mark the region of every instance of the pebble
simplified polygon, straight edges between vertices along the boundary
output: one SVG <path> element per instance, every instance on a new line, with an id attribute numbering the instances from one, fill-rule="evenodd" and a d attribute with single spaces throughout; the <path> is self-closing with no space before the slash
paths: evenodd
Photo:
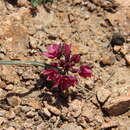
<path id="1" fill-rule="evenodd" d="M 14 127 L 10 127 L 5 130 L 16 130 Z"/>
<path id="2" fill-rule="evenodd" d="M 61 113 L 59 109 L 55 107 L 51 106 L 49 106 L 48 109 L 49 111 L 56 115 L 60 115 Z"/>
<path id="3" fill-rule="evenodd" d="M 74 117 L 78 117 L 81 113 L 81 112 L 83 105 L 83 101 L 78 99 L 74 99 L 70 104 L 69 102 L 69 109 L 68 107 L 69 113 L 70 115 Z"/>
<path id="4" fill-rule="evenodd" d="M 37 47 L 37 40 L 35 38 L 31 37 L 30 36 L 30 40 L 29 44 L 32 49 L 36 49 Z"/>
<path id="5" fill-rule="evenodd" d="M 28 106 L 22 106 L 21 109 L 21 111 L 26 113 L 30 111 L 32 109 Z"/>
<path id="6" fill-rule="evenodd" d="M 6 123 L 6 119 L 4 117 L 0 117 L 0 125 L 2 125 L 5 121 Z"/>
<path id="7" fill-rule="evenodd" d="M 112 46 L 117 45 L 124 45 L 122 44 L 126 41 L 125 40 L 122 34 L 118 33 L 114 33 L 111 40 L 111 44 Z"/>
<path id="8" fill-rule="evenodd" d="M 24 127 L 29 129 L 30 128 L 31 128 L 33 124 L 32 125 L 32 120 L 29 120 L 25 121 L 23 125 Z"/>
<path id="9" fill-rule="evenodd" d="M 32 80 L 36 78 L 36 75 L 32 72 L 29 70 L 27 71 L 25 71 L 22 75 L 23 79 L 26 80 Z"/>
<path id="10" fill-rule="evenodd" d="M 100 90 L 99 88 L 96 94 L 97 98 L 97 99 L 99 102 L 99 103 L 103 104 L 107 101 L 111 94 L 112 93 L 108 90 L 104 88 L 100 88 Z"/>
<path id="11" fill-rule="evenodd" d="M 58 120 L 59 116 L 56 118 L 56 116 L 53 116 L 50 121 L 52 123 L 54 123 Z"/>
<path id="12" fill-rule="evenodd" d="M 9 104 L 9 105 L 14 107 L 20 105 L 21 101 L 21 99 L 20 98 L 16 96 L 11 96 L 13 97 L 8 97 L 7 100 Z"/>
<path id="13" fill-rule="evenodd" d="M 73 3 L 73 4 L 77 5 L 75 4 L 78 4 L 82 3 L 82 0 L 74 0 Z"/>
<path id="14" fill-rule="evenodd" d="M 56 115 L 60 115 L 61 113 L 61 111 L 59 109 L 54 106 L 52 106 L 48 104 L 45 102 L 43 103 L 45 103 L 45 107 L 52 113 Z"/>
<path id="15" fill-rule="evenodd" d="M 32 98 L 28 98 L 28 101 L 27 99 L 26 104 L 30 106 L 34 109 L 41 109 L 42 107 L 38 99 L 31 97 Z M 35 95 L 40 93 L 38 92 L 39 93 L 34 93 Z"/>
<path id="16" fill-rule="evenodd" d="M 17 107 L 16 107 L 13 109 L 16 115 L 19 115 L 21 111 L 21 107 L 19 106 Z"/>
<path id="17" fill-rule="evenodd" d="M 128 55 L 125 55 L 125 59 L 128 65 L 130 65 L 130 54 L 126 54 Z"/>
<path id="18" fill-rule="evenodd" d="M 103 107 L 104 110 L 111 116 L 115 116 L 120 115 L 128 111 L 130 107 L 130 94 L 126 95 L 122 95 L 118 97 L 113 98 L 111 99 L 107 102 L 106 103 Z"/>
<path id="19" fill-rule="evenodd" d="M 130 118 L 130 110 L 128 113 L 128 117 Z"/>
<path id="20" fill-rule="evenodd" d="M 6 92 L 1 88 L 0 89 L 0 98 L 3 98 L 5 96 Z"/>
<path id="21" fill-rule="evenodd" d="M 101 63 L 104 65 L 113 65 L 115 62 L 115 57 L 114 56 L 110 56 L 104 55 L 103 57 L 102 55 Z"/>
<path id="22" fill-rule="evenodd" d="M 51 113 L 49 112 L 47 108 L 43 108 L 43 114 L 48 117 L 51 117 Z"/>
<path id="23" fill-rule="evenodd" d="M 36 114 L 35 118 L 34 116 L 34 121 L 40 121 L 41 117 L 40 119 L 39 116 Z"/>
<path id="24" fill-rule="evenodd" d="M 121 46 L 116 46 L 118 45 L 114 46 L 114 48 L 113 48 L 115 52 L 118 52 L 116 53 L 120 52 L 121 48 Z"/>
<path id="25" fill-rule="evenodd" d="M 33 118 L 36 114 L 36 112 L 32 111 L 30 111 L 26 113 L 26 117 L 31 118 Z"/>
<path id="26" fill-rule="evenodd" d="M 103 123 L 100 129 L 102 130 L 111 129 L 116 127 L 120 124 L 118 122 L 110 121 L 111 122 Z"/>
<path id="27" fill-rule="evenodd" d="M 11 111 L 7 111 L 5 116 L 7 116 L 5 117 L 9 120 L 14 119 L 16 115 L 15 115 L 14 111 L 10 110 Z"/>
<path id="28" fill-rule="evenodd" d="M 0 110 L 0 117 L 3 117 L 5 115 L 6 111 L 4 110 Z"/>
<path id="29" fill-rule="evenodd" d="M 12 84 L 10 84 L 6 86 L 5 89 L 9 91 L 13 90 L 14 89 L 14 85 Z"/>
<path id="30" fill-rule="evenodd" d="M 84 118 L 85 116 L 86 121 L 88 122 L 92 122 L 94 119 L 94 112 L 92 110 L 92 108 L 91 108 L 86 105 L 84 105 L 82 109 L 82 113 L 81 113 Z"/>
<path id="31" fill-rule="evenodd" d="M 6 86 L 5 82 L 4 82 L 0 80 L 0 88 L 3 88 L 1 89 L 6 88 Z"/>
<path id="32" fill-rule="evenodd" d="M 44 124 L 41 124 L 37 126 L 36 130 L 44 130 L 45 126 Z"/>

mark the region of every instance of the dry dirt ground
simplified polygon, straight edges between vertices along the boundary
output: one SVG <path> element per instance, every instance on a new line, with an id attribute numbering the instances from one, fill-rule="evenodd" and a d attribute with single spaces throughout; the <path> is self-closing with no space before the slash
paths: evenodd
<path id="1" fill-rule="evenodd" d="M 64 95 L 52 90 L 44 85 L 45 83 L 43 79 L 40 75 L 44 68 L 40 67 L 27 66 L 5 65 L 0 65 L 0 130 L 130 130 L 130 60 L 130 0 L 56 0 L 51 4 L 47 4 L 45 8 L 43 5 L 35 7 L 34 9 L 28 0 L 0 0 L 0 60 L 25 60 L 45 62 L 51 62 L 41 54 L 45 50 L 47 45 L 55 43 L 72 43 L 72 52 L 83 54 L 81 64 L 87 64 L 91 66 L 93 71 L 93 75 L 91 79 L 84 79 L 80 78 L 80 84 L 70 90 L 70 92 Z"/>

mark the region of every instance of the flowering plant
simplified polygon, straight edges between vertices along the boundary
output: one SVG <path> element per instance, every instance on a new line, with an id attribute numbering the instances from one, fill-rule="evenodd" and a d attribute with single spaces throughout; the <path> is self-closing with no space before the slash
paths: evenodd
<path id="1" fill-rule="evenodd" d="M 61 91 L 68 90 L 68 88 L 71 86 L 76 86 L 74 85 L 78 84 L 78 80 L 74 75 L 74 73 L 78 73 L 81 76 L 85 78 L 90 77 L 92 76 L 92 72 L 89 66 L 85 65 L 79 66 L 81 67 L 77 69 L 75 66 L 77 62 L 78 63 L 79 63 L 81 58 L 80 54 L 71 54 L 71 45 L 67 44 L 62 44 L 64 45 L 59 44 L 55 44 L 48 46 L 47 51 L 43 53 L 46 56 L 51 59 L 55 59 L 56 61 L 57 62 L 52 62 L 49 64 L 39 62 L 35 61 L 29 61 L 11 60 L 0 60 L 0 64 L 9 65 L 29 65 L 40 66 L 45 67 L 44 71 L 42 73 L 46 79 L 48 81 L 52 81 L 53 85 L 52 84 L 52 88 L 57 88 L 61 90 Z M 69 75 L 72 74 L 73 72 L 73 75 Z"/>
<path id="2" fill-rule="evenodd" d="M 57 61 L 55 62 L 51 62 L 49 66 L 50 67 L 45 67 L 45 69 L 42 73 L 45 77 L 47 81 L 52 81 L 53 83 L 52 89 L 53 88 L 59 88 L 61 91 L 68 90 L 69 87 L 72 86 L 76 86 L 74 85 L 78 84 L 78 80 L 75 76 L 69 75 L 72 73 L 77 73 L 81 76 L 85 78 L 90 77 L 92 76 L 92 72 L 89 66 L 85 65 L 80 66 L 80 68 L 78 69 L 75 67 L 76 63 L 79 63 L 81 58 L 80 54 L 71 54 L 71 45 L 67 44 L 62 44 L 64 45 L 58 44 L 53 44 L 48 47 L 46 52 L 42 53 L 46 56 L 51 59 L 55 59 Z"/>

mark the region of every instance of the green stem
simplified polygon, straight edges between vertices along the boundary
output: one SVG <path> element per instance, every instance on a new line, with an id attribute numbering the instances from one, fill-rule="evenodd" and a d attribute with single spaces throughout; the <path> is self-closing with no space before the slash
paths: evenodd
<path id="1" fill-rule="evenodd" d="M 10 60 L 0 60 L 0 64 L 9 65 L 29 65 L 40 66 L 45 67 L 45 64 L 39 62 L 31 61 L 26 61 L 12 60 L 8 61 Z"/>

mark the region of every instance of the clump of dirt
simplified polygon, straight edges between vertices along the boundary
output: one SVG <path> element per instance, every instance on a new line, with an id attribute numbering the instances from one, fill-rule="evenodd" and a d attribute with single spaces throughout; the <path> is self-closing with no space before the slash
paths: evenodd
<path id="1" fill-rule="evenodd" d="M 56 91 L 52 91 L 47 87 L 43 78 L 40 74 L 44 68 L 40 67 L 26 66 L 18 66 L 14 65 L 12 66 L 0 65 L 0 129 L 5 130 L 20 130 L 24 129 L 29 130 L 68 130 L 109 129 L 130 129 L 130 80 L 130 50 L 129 29 L 130 17 L 128 9 L 129 9 L 130 3 L 128 0 L 125 4 L 122 0 L 88 0 L 84 1 L 80 0 L 69 0 L 55 1 L 51 4 L 46 5 L 46 9 L 43 5 L 37 6 L 34 10 L 29 1 L 25 0 L 11 1 L 6 1 L 0 0 L 0 60 L 24 60 L 44 62 L 50 62 L 42 54 L 45 50 L 46 46 L 55 43 L 72 43 L 72 53 L 78 53 L 82 54 L 81 64 L 85 63 L 91 66 L 93 71 L 93 76 L 89 79 L 80 78 L 80 83 L 66 95 L 62 95 Z"/>

